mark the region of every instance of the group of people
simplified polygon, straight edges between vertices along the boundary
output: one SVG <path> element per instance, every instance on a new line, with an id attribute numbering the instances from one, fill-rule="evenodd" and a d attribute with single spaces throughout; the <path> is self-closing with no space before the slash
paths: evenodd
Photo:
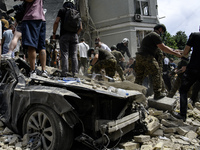
<path id="1" fill-rule="evenodd" d="M 180 93 L 180 114 L 173 113 L 174 116 L 185 121 L 187 112 L 187 94 L 191 86 L 196 82 L 200 80 L 200 61 L 198 61 L 200 54 L 199 47 L 200 33 L 192 33 L 183 51 L 179 50 L 175 50 L 165 45 L 162 41 L 161 36 L 166 31 L 166 27 L 162 24 L 157 24 L 152 32 L 146 35 L 142 41 L 140 50 L 136 54 L 135 62 L 128 49 L 128 44 L 129 40 L 125 38 L 119 43 L 116 46 L 114 45 L 110 48 L 98 38 L 95 39 L 95 48 L 90 48 L 88 44 L 86 44 L 85 39 L 81 39 L 80 44 L 78 35 L 79 35 L 82 29 L 82 25 L 81 18 L 78 19 L 79 25 L 76 31 L 66 30 L 64 26 L 66 14 L 71 9 L 75 10 L 75 5 L 71 2 L 64 2 L 63 7 L 58 12 L 57 16 L 53 25 L 53 39 L 56 39 L 56 32 L 60 23 L 60 37 L 59 42 L 60 48 L 62 76 L 64 77 L 68 75 L 69 69 L 69 57 L 71 62 L 71 71 L 73 76 L 78 74 L 80 67 L 84 68 L 83 71 L 84 74 L 98 73 L 104 68 L 108 77 L 114 77 L 116 70 L 123 82 L 125 79 L 124 74 L 134 69 L 135 74 L 135 83 L 142 85 L 146 76 L 151 76 L 153 85 L 154 99 L 157 100 L 166 96 L 163 90 L 163 78 L 165 78 L 165 70 L 163 70 L 163 62 L 168 63 L 167 59 L 162 60 L 163 52 L 170 54 L 185 60 L 189 52 L 192 50 L 192 55 L 190 61 L 184 71 L 182 66 L 181 68 L 183 73 L 181 79 L 181 83 L 179 91 Z M 27 50 L 29 64 L 31 69 L 30 76 L 34 77 L 37 73 L 35 69 L 36 54 L 39 53 L 39 57 L 42 70 L 42 76 L 49 77 L 45 69 L 47 56 L 45 42 L 46 26 L 45 15 L 43 9 L 43 0 L 23 0 L 26 2 L 25 9 L 25 13 L 21 21 L 17 22 L 18 26 L 18 30 L 20 34 L 16 33 L 15 38 L 12 38 L 14 44 L 22 36 L 22 44 Z M 125 67 L 124 62 L 125 52 L 129 58 L 130 62 L 127 70 Z M 16 44 L 11 45 L 5 52 L 3 47 L 3 53 L 11 53 Z M 14 26 L 9 26 L 10 32 L 13 32 L 12 27 Z M 164 83 L 168 86 L 169 91 L 173 88 Z M 3 34 L 8 32 L 1 29 L 0 31 L 4 31 Z M 2 35 L 0 32 L 0 39 L 2 39 Z M 88 57 L 90 59 L 88 64 Z"/>
<path id="2" fill-rule="evenodd" d="M 95 41 L 95 48 L 90 48 L 88 51 L 88 57 L 92 59 L 90 65 L 88 69 L 88 73 L 98 73 L 102 70 L 100 69 L 105 69 L 106 75 L 112 78 L 114 77 L 116 72 L 118 73 L 121 80 L 122 81 L 126 80 L 124 74 L 129 71 L 126 71 L 125 73 L 124 59 L 125 61 L 125 52 L 131 59 L 131 56 L 128 48 L 128 44 L 129 40 L 126 38 L 123 39 L 122 42 L 121 42 L 116 45 L 112 45 L 110 48 L 98 38 L 96 38 Z M 118 47 L 116 46 L 121 45 L 122 46 Z M 130 67 L 129 65 L 128 69 Z"/>
<path id="3" fill-rule="evenodd" d="M 23 16 L 20 21 L 16 19 L 15 25 L 11 24 L 8 26 L 13 27 L 12 32 L 12 37 L 10 36 L 8 47 L 7 49 L 3 49 L 3 53 L 6 54 L 1 57 L 6 57 L 10 58 L 13 51 L 16 46 L 18 41 L 21 36 L 22 38 L 22 46 L 27 48 L 24 49 L 27 49 L 28 61 L 30 65 L 31 73 L 30 71 L 30 76 L 34 77 L 37 73 L 35 69 L 36 59 L 37 53 L 39 53 L 40 62 L 42 69 L 42 74 L 40 74 L 44 77 L 48 77 L 47 73 L 45 69 L 46 65 L 46 53 L 45 42 L 46 26 L 45 15 L 43 9 L 43 0 L 22 0 L 20 1 L 24 1 L 25 5 L 24 4 L 25 11 Z M 3 32 L 3 37 L 4 39 L 4 35 L 7 31 L 7 30 Z M 3 45 L 5 45 L 4 42 Z"/>
<path id="4" fill-rule="evenodd" d="M 199 92 L 200 70 L 200 62 L 198 56 L 200 56 L 200 50 L 199 52 L 200 44 L 198 41 L 200 40 L 200 32 L 191 33 L 187 42 L 184 50 L 175 50 L 167 46 L 162 42 L 161 35 L 166 32 L 166 28 L 163 24 L 159 24 L 154 27 L 154 31 L 145 36 L 141 44 L 141 51 L 136 54 L 136 61 L 135 68 L 136 76 L 135 83 L 142 84 L 143 80 L 147 75 L 151 75 L 152 80 L 153 84 L 154 98 L 156 100 L 160 99 L 166 96 L 166 94 L 162 91 L 163 87 L 162 69 L 159 57 L 160 51 L 177 56 L 177 57 L 181 58 L 180 66 L 177 72 L 182 73 L 180 80 L 181 81 L 179 90 L 180 94 L 180 113 L 174 112 L 171 114 L 178 119 L 183 119 L 181 120 L 186 121 L 187 116 L 188 98 L 188 92 L 192 85 L 198 87 Z M 192 54 L 189 62 L 187 59 L 188 55 L 192 50 Z M 197 99 L 192 99 L 194 104 Z M 174 95 L 167 95 L 172 97 Z M 199 93 L 195 91 L 195 94 Z M 186 64 L 185 61 L 188 61 Z M 168 93 L 171 94 L 173 93 Z"/>
<path id="5" fill-rule="evenodd" d="M 53 54 L 52 56 L 52 50 L 54 51 L 55 47 L 51 46 L 53 45 L 47 41 L 45 37 L 46 27 L 45 15 L 43 9 L 43 0 L 26 0 L 22 3 L 25 3 L 25 14 L 21 20 L 15 20 L 15 23 L 10 23 L 10 28 L 5 31 L 3 30 L 3 35 L 9 31 L 10 35 L 6 45 L 4 41 L 3 45 L 6 46 L 7 45 L 7 48 L 2 48 L 2 57 L 10 58 L 14 56 L 14 49 L 19 43 L 21 37 L 21 45 L 25 51 L 26 56 L 31 69 L 30 76 L 33 77 L 37 74 L 36 70 L 37 58 L 37 54 L 39 54 L 39 62 L 42 68 L 42 76 L 49 77 L 45 69 L 46 65 L 57 66 L 58 63 L 61 63 L 59 68 L 63 69 L 62 70 L 61 76 L 67 76 L 68 72 L 71 71 L 73 76 L 79 72 L 80 68 L 83 68 L 83 74 L 85 75 L 89 73 L 88 68 L 90 69 L 92 67 L 88 67 L 88 62 L 89 55 L 91 50 L 99 51 L 99 49 L 105 50 L 109 52 L 117 63 L 118 64 L 114 63 L 116 67 L 110 67 L 111 69 L 106 69 L 107 75 L 113 77 L 116 71 L 118 72 L 122 81 L 125 80 L 124 73 L 125 66 L 124 63 L 124 55 L 126 52 L 128 57 L 131 57 L 130 53 L 128 49 L 128 44 L 129 40 L 125 37 L 121 42 L 117 44 L 112 52 L 110 48 L 98 38 L 95 39 L 95 48 L 89 48 L 89 46 L 82 37 L 80 44 L 78 36 L 82 29 L 82 25 L 81 18 L 79 20 L 80 25 L 77 31 L 66 30 L 64 26 L 66 14 L 70 9 L 76 10 L 75 5 L 71 2 L 64 2 L 62 7 L 58 12 L 57 16 L 53 25 L 53 32 L 52 41 L 57 38 L 56 34 L 59 24 L 60 24 L 59 44 L 60 48 L 59 52 L 60 60 Z M 95 63 L 97 65 L 101 60 L 108 59 L 105 57 L 101 57 L 101 54 L 99 54 L 98 59 Z M 54 56 L 53 64 L 51 63 Z M 91 59 L 95 61 L 95 57 Z M 96 74 L 98 69 L 95 70 Z M 113 73 L 109 74 L 109 71 Z"/>

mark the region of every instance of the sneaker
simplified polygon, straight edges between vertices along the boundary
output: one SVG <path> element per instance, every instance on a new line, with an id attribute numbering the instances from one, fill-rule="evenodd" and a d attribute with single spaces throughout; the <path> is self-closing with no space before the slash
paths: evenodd
<path id="1" fill-rule="evenodd" d="M 30 78 L 34 78 L 38 75 L 37 74 L 36 70 L 34 70 L 30 72 Z"/>
<path id="2" fill-rule="evenodd" d="M 5 53 L 7 54 L 2 54 L 1 57 L 4 58 L 11 59 L 12 58 L 11 55 L 13 53 Z"/>
<path id="3" fill-rule="evenodd" d="M 157 100 L 162 98 L 166 96 L 166 94 L 164 93 L 160 93 L 158 94 L 154 94 L 154 99 Z"/>
<path id="4" fill-rule="evenodd" d="M 177 119 L 183 120 L 184 123 L 186 120 L 186 115 L 181 115 L 181 114 L 176 112 L 172 112 L 172 116 L 173 116 Z"/>
<path id="5" fill-rule="evenodd" d="M 42 77 L 48 78 L 49 77 L 47 71 L 45 70 L 43 70 L 41 76 L 42 74 Z"/>

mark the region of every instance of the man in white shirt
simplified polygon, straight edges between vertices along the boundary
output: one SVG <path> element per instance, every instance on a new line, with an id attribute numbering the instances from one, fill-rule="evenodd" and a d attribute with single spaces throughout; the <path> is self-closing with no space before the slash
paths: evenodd
<path id="1" fill-rule="evenodd" d="M 109 52 L 111 52 L 111 49 L 105 44 L 101 42 L 99 38 L 97 38 L 96 37 L 95 42 L 96 47 L 106 50 Z"/>
<path id="2" fill-rule="evenodd" d="M 83 38 L 82 38 L 80 43 L 76 46 L 78 46 L 79 62 L 79 71 L 82 66 L 83 68 L 83 72 L 85 76 L 87 73 L 88 64 L 87 57 L 87 52 L 89 49 L 89 45 L 85 43 L 85 39 Z"/>

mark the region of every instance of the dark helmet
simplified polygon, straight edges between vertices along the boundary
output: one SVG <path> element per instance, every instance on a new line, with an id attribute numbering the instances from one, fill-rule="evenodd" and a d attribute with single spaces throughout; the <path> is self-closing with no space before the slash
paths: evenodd
<path id="1" fill-rule="evenodd" d="M 91 57 L 92 52 L 94 52 L 94 48 L 92 47 L 88 50 L 87 55 L 89 57 Z"/>
<path id="2" fill-rule="evenodd" d="M 117 49 L 116 45 L 112 45 L 111 48 L 111 50 L 117 50 Z"/>
<path id="3" fill-rule="evenodd" d="M 66 8 L 68 8 L 75 9 L 75 5 L 71 2 L 69 1 L 67 1 L 63 3 L 63 7 Z"/>
<path id="4" fill-rule="evenodd" d="M 162 28 L 163 32 L 166 32 L 166 28 L 164 24 L 157 24 L 154 28 L 154 30 L 159 30 L 157 29 Z"/>

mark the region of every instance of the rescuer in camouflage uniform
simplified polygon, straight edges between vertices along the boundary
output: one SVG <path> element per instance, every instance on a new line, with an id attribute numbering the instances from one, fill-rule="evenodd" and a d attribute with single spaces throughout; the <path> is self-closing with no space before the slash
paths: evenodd
<path id="1" fill-rule="evenodd" d="M 174 51 L 163 43 L 162 44 L 162 40 L 160 36 L 166 31 L 166 27 L 162 24 L 158 24 L 154 27 L 154 31 L 146 35 L 142 41 L 141 46 L 141 51 L 137 53 L 136 54 L 136 63 L 135 68 L 136 76 L 135 83 L 142 85 L 142 83 L 147 74 L 152 76 L 154 95 L 154 99 L 159 99 L 165 97 L 165 95 L 162 91 L 162 83 L 161 70 L 158 62 L 155 57 L 158 48 L 167 53 L 174 55 L 178 57 L 180 57 L 182 56 L 178 53 Z"/>
<path id="2" fill-rule="evenodd" d="M 88 74 L 92 74 L 90 73 L 94 72 L 96 73 L 101 71 L 101 69 L 105 69 L 106 73 L 106 75 L 113 78 L 115 74 L 117 62 L 114 56 L 109 52 L 105 50 L 98 48 L 94 50 L 93 48 L 92 48 L 88 50 L 88 57 L 92 57 L 91 56 L 93 53 L 94 57 L 91 62 L 90 65 L 90 67 L 88 69 Z"/>
<path id="3" fill-rule="evenodd" d="M 162 89 L 161 87 L 162 90 L 160 91 L 165 92 L 166 92 L 165 84 L 163 78 L 163 62 L 164 58 L 163 51 L 159 49 L 157 49 L 156 56 L 157 57 L 155 57 L 158 62 L 158 63 L 160 67 L 161 74 L 160 74 L 162 81 Z"/>
<path id="4" fill-rule="evenodd" d="M 122 81 L 126 80 L 125 79 L 125 78 L 122 67 L 120 66 L 120 62 L 123 62 L 124 60 L 124 58 L 121 52 L 117 51 L 117 47 L 114 45 L 112 46 L 111 47 L 111 55 L 112 53 L 115 57 L 117 62 L 116 70 L 118 73 Z"/>

